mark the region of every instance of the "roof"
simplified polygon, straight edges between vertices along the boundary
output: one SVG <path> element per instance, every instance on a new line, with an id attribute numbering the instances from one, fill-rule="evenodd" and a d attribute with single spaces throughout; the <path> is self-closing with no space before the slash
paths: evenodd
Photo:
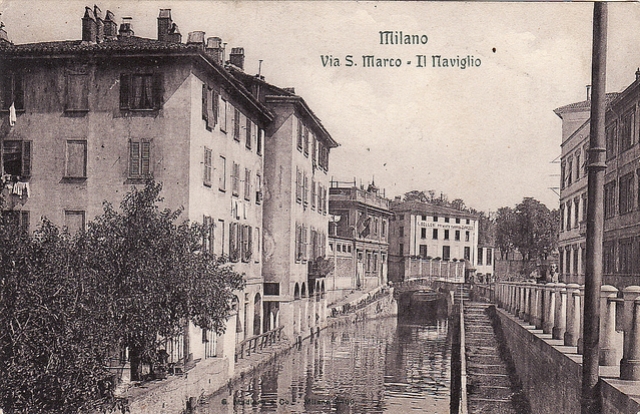
<path id="1" fill-rule="evenodd" d="M 578 112 L 590 110 L 591 104 L 591 100 L 584 100 L 586 101 L 576 102 L 554 109 L 554 113 L 561 118 L 563 114 L 573 112 Z M 606 93 L 606 103 L 609 103 L 619 95 L 619 92 Z"/>
<path id="2" fill-rule="evenodd" d="M 440 216 L 447 216 L 461 218 L 467 218 L 477 220 L 479 215 L 449 207 L 436 205 L 437 204 L 426 203 L 418 201 L 391 201 L 390 210 L 394 212 L 410 212 L 418 214 L 428 214 Z"/>
<path id="3" fill-rule="evenodd" d="M 177 52 L 199 54 L 200 49 L 200 45 L 190 45 L 145 38 L 133 36 L 110 40 L 106 40 L 100 43 L 91 43 L 79 40 L 74 40 L 17 44 L 0 43 L 0 53 L 6 56 L 24 57 L 38 55 L 90 54 L 109 52 L 157 52 L 168 53 Z"/>

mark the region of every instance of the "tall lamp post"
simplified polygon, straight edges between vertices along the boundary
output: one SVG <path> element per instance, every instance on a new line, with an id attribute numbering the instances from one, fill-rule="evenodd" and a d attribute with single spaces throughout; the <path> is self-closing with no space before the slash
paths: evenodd
<path id="1" fill-rule="evenodd" d="M 583 340 L 584 347 L 583 359 L 581 414 L 601 413 L 598 384 L 599 374 L 600 289 L 602 282 L 602 273 L 604 210 L 603 189 L 606 164 L 605 117 L 605 99 L 607 10 L 607 2 L 595 2 L 593 17 L 592 82 L 592 94 L 590 128 L 590 143 L 588 167 L 588 197 L 586 250 L 587 258 L 586 265 Z"/>

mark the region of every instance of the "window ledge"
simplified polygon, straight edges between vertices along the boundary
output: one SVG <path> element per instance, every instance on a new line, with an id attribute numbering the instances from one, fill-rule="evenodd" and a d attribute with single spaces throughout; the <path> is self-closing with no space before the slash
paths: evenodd
<path id="1" fill-rule="evenodd" d="M 66 183 L 82 183 L 86 181 L 87 179 L 87 177 L 68 177 L 66 176 L 62 178 L 61 182 Z"/>
<path id="2" fill-rule="evenodd" d="M 152 178 L 151 176 L 142 176 L 138 177 L 128 177 L 125 182 L 124 184 L 145 184 L 148 180 Z"/>

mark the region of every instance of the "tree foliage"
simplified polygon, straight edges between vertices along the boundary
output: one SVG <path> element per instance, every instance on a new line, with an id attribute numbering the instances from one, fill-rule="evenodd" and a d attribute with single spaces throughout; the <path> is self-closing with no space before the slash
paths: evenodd
<path id="1" fill-rule="evenodd" d="M 517 249 L 522 255 L 524 261 L 546 260 L 557 247 L 559 226 L 559 215 L 557 210 L 550 210 L 536 199 L 526 196 L 514 209 L 507 207 L 499 208 L 496 219 L 496 244 L 501 249 L 501 253 L 505 255 Z"/>
<path id="2" fill-rule="evenodd" d="M 87 231 L 72 237 L 45 220 L 32 237 L 20 233 L 11 226 L 0 224 L 0 367 L 0 406 L 5 412 L 60 413 L 106 409 L 117 406 L 112 373 L 106 368 L 110 357 L 120 349 L 129 348 L 133 367 L 143 363 L 154 365 L 158 360 L 157 350 L 162 336 L 169 337 L 181 333 L 187 320 L 191 320 L 199 326 L 221 332 L 230 313 L 234 291 L 243 287 L 243 277 L 224 265 L 224 261 L 202 251 L 201 244 L 204 230 L 198 223 L 177 222 L 181 212 L 159 209 L 161 185 L 150 182 L 141 190 L 134 189 L 124 197 L 118 212 L 109 204 L 104 204 L 104 213 L 88 225 Z"/>

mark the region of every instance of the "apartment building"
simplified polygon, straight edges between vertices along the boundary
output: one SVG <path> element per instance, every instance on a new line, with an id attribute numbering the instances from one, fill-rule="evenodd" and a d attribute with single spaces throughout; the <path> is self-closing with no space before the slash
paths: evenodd
<path id="1" fill-rule="evenodd" d="M 225 69 L 225 51 L 219 38 L 205 38 L 205 32 L 190 32 L 185 45 L 169 9 L 160 10 L 158 18 L 158 39 L 135 37 L 132 19 L 124 18 L 119 28 L 111 11 L 104 13 L 96 6 L 86 8 L 82 21 L 82 39 L 12 45 L 3 29 L 0 35 L 0 95 L 3 191 L 17 224 L 33 230 L 42 216 L 75 232 L 102 212 L 103 200 L 118 205 L 124 194 L 151 177 L 162 184 L 166 208 L 184 208 L 183 218 L 203 223 L 208 230 L 203 247 L 217 254 L 228 256 L 235 270 L 246 275 L 246 289 L 238 293 L 237 312 L 229 321 L 226 333 L 220 337 L 190 325 L 182 337 L 167 344 L 167 351 L 175 361 L 185 361 L 210 358 L 227 358 L 232 371 L 235 343 L 263 331 L 262 228 L 262 189 L 264 179 L 265 129 L 273 119 L 271 112 Z M 233 48 L 229 57 L 230 65 L 242 68 L 243 48 Z"/>

